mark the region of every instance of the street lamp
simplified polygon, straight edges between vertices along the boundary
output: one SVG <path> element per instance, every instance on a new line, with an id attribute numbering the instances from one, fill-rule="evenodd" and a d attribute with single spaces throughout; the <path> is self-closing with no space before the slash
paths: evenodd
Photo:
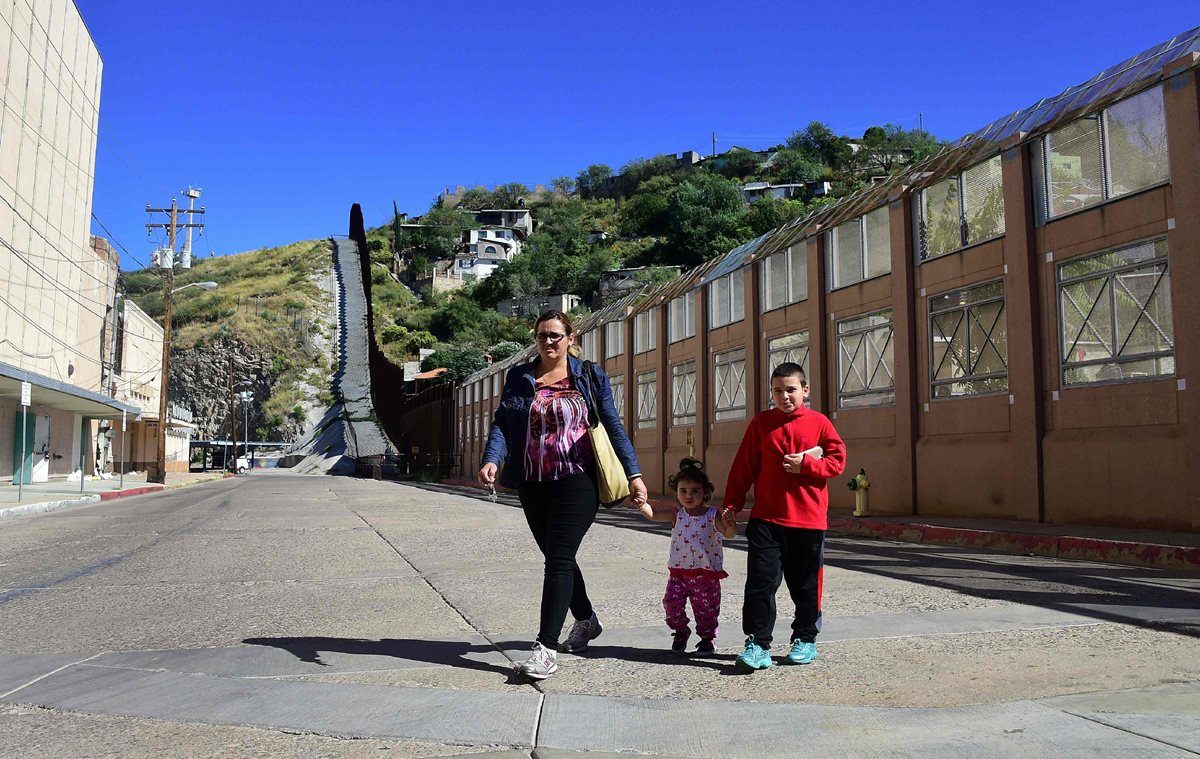
<path id="1" fill-rule="evenodd" d="M 218 288 L 218 283 L 211 281 L 205 281 L 201 282 L 194 282 L 175 289 L 171 290 L 172 295 L 190 287 L 199 287 L 208 290 L 212 290 Z"/>
<path id="2" fill-rule="evenodd" d="M 238 394 L 243 404 L 244 426 L 244 444 L 246 448 L 247 471 L 252 473 L 252 457 L 251 450 L 249 446 L 248 427 L 248 417 L 250 401 L 254 398 L 253 392 L 246 390 Z M 248 380 L 239 383 L 240 386 L 251 385 L 254 384 Z M 235 473 L 237 468 L 237 459 L 235 450 Z"/>

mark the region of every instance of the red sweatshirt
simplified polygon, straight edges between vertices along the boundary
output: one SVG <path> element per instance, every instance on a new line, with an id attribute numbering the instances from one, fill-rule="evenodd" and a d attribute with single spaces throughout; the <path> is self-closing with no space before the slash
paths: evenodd
<path id="1" fill-rule="evenodd" d="M 730 470 L 724 501 L 725 505 L 739 512 L 744 507 L 750 486 L 754 486 L 755 500 L 752 517 L 789 527 L 823 530 L 827 528 L 828 493 L 827 480 L 841 474 L 845 467 L 845 445 L 829 419 L 820 413 L 804 407 L 791 415 L 774 408 L 756 414 L 747 429 Z M 782 467 L 785 454 L 799 453 L 818 445 L 824 450 L 823 459 L 804 456 L 802 473 L 790 474 Z"/>

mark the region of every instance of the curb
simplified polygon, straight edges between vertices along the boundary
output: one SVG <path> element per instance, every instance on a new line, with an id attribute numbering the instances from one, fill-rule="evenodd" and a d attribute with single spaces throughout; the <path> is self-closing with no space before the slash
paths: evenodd
<path id="1" fill-rule="evenodd" d="M 1200 571 L 1200 547 L 1194 547 L 1088 537 L 999 530 L 985 530 L 962 527 L 951 527 L 911 521 L 884 520 L 830 515 L 828 522 L 828 533 L 914 543 L 980 549 L 1015 555 L 1034 555 L 1052 558 L 1081 560 L 1178 570 Z M 464 478 L 442 480 L 446 484 L 482 489 L 476 481 Z M 651 498 L 652 504 L 670 504 L 666 499 Z"/>
<path id="2" fill-rule="evenodd" d="M 190 482 L 167 485 L 153 484 L 67 499 L 26 504 L 0 509 L 0 521 L 12 518 L 48 513 L 60 510 L 115 500 L 121 498 L 172 490 L 225 479 L 236 475 L 227 474 L 222 476 Z"/>
<path id="3" fill-rule="evenodd" d="M 31 503 L 0 509 L 0 520 L 5 520 L 25 516 L 52 512 L 64 509 L 101 502 L 101 495 L 92 495 L 77 498 L 54 501 Z"/>
<path id="4" fill-rule="evenodd" d="M 911 522 L 830 516 L 827 531 L 838 534 L 885 539 L 923 544 L 978 548 L 1009 554 L 1029 554 L 1053 558 L 1083 560 L 1129 565 L 1200 571 L 1200 548 L 1069 535 L 1042 534 L 999 530 L 985 530 Z"/>

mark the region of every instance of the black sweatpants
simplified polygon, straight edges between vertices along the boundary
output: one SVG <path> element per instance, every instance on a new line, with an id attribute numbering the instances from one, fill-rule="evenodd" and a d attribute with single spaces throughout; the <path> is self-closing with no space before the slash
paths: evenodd
<path id="1" fill-rule="evenodd" d="M 821 627 L 820 597 L 823 574 L 823 545 L 824 531 L 789 527 L 753 518 L 747 522 L 748 567 L 743 612 L 743 632 L 762 647 L 770 648 L 777 614 L 776 594 L 781 582 L 785 580 L 796 609 L 792 625 L 792 639 L 813 643 Z"/>
<path id="2" fill-rule="evenodd" d="M 597 484 L 589 474 L 578 474 L 557 481 L 527 482 L 519 486 L 518 495 L 533 536 L 545 558 L 544 578 L 541 602 L 538 642 L 556 651 L 568 609 L 576 619 L 589 619 L 593 612 L 582 574 L 575 560 L 576 554 L 598 511 Z"/>

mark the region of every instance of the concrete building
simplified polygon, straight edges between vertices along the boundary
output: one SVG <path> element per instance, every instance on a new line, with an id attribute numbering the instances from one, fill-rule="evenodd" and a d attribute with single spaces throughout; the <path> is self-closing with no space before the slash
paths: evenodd
<path id="1" fill-rule="evenodd" d="M 863 468 L 869 475 L 872 514 L 988 518 L 1200 532 L 1200 399 L 1196 394 L 1200 365 L 1200 299 L 1193 297 L 1200 274 L 1200 28 L 1157 45 L 1077 86 L 992 122 L 900 174 L 752 241 L 656 290 L 630 295 L 579 324 L 585 353 L 603 362 L 623 400 L 621 410 L 651 490 L 664 492 L 666 474 L 689 453 L 704 459 L 720 490 L 750 416 L 767 408 L 769 371 L 785 359 L 805 366 L 812 389 L 811 405 L 831 417 L 848 445 L 847 475 L 829 487 L 832 508 L 848 512 L 854 501 L 844 481 Z M 469 377 L 458 395 L 460 448 L 467 462 L 478 462 L 504 371 L 527 353 Z"/>
<path id="2" fill-rule="evenodd" d="M 132 301 L 122 300 L 117 329 L 117 349 L 112 368 L 111 392 L 114 399 L 139 411 L 135 419 L 127 420 L 126 440 L 114 438 L 111 463 L 114 471 L 123 467 L 125 471 L 144 471 L 156 462 L 157 456 L 163 339 L 163 328 Z M 195 427 L 190 410 L 171 403 L 168 408 L 168 420 L 166 450 L 166 471 L 188 471 L 188 451 Z"/>
<path id="3" fill-rule="evenodd" d="M 74 4 L 68 0 L 34 3 L 18 0 L 0 5 L 0 80 L 4 92 L 0 121 L 0 363 L 0 476 L 14 479 L 20 470 L 28 481 L 93 468 L 96 421 L 137 410 L 114 401 L 106 390 L 117 264 L 111 249 L 89 239 L 102 65 L 99 53 Z M 31 405 L 26 419 L 20 409 L 21 382 L 32 384 Z M 30 445 L 20 454 L 22 425 Z"/>
<path id="4" fill-rule="evenodd" d="M 496 312 L 509 316 L 519 316 L 534 317 L 552 309 L 567 313 L 581 304 L 582 300 L 580 296 L 567 293 L 539 296 L 531 296 L 523 298 L 506 299 L 499 302 L 496 307 Z"/>
<path id="5" fill-rule="evenodd" d="M 827 181 L 811 181 L 813 182 L 773 184 L 766 182 L 751 182 L 742 186 L 743 197 L 746 203 L 751 204 L 762 198 L 767 197 L 778 199 L 790 199 L 797 198 L 803 200 L 815 197 L 823 197 L 829 194 L 832 188 L 832 183 Z"/>
<path id="6" fill-rule="evenodd" d="M 534 230 L 534 219 L 530 210 L 523 208 L 517 209 L 488 209 L 479 211 L 475 213 L 476 220 L 481 226 L 506 228 L 514 230 L 521 239 L 527 238 Z"/>
<path id="7" fill-rule="evenodd" d="M 469 230 L 464 232 L 461 252 L 456 255 L 454 266 L 454 274 L 460 278 L 469 276 L 479 280 L 486 278 L 502 264 L 510 261 L 521 252 L 521 233 L 510 227 L 487 227 Z"/>

